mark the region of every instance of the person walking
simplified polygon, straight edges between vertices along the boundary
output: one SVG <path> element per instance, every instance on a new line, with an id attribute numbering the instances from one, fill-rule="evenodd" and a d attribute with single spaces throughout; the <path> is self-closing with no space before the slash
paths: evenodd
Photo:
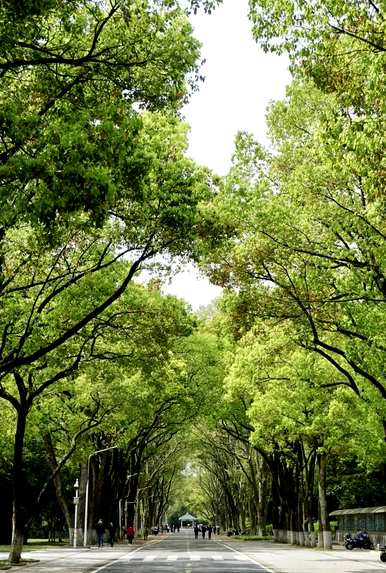
<path id="1" fill-rule="evenodd" d="M 110 522 L 108 527 L 109 535 L 110 546 L 113 547 L 115 539 L 115 527 L 113 523 L 114 522 Z"/>
<path id="2" fill-rule="evenodd" d="M 105 529 L 102 519 L 99 519 L 96 526 L 96 530 L 98 542 L 98 548 L 102 548 L 104 543 L 104 539 Z"/>
<path id="3" fill-rule="evenodd" d="M 208 527 L 208 538 L 210 541 L 212 534 L 212 527 L 210 524 Z"/>
<path id="4" fill-rule="evenodd" d="M 207 530 L 206 526 L 204 525 L 201 526 L 202 538 L 205 539 L 206 530 Z"/>
<path id="5" fill-rule="evenodd" d="M 134 539 L 135 533 L 135 531 L 133 527 L 132 526 L 128 526 L 127 531 L 127 539 L 129 544 L 132 544 Z"/>
<path id="6" fill-rule="evenodd" d="M 198 539 L 199 528 L 197 524 L 197 522 L 194 526 L 194 533 L 195 539 Z"/>

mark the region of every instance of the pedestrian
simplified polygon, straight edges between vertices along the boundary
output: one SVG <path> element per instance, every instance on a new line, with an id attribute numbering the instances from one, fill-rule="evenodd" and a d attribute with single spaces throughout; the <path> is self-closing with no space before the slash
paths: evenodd
<path id="1" fill-rule="evenodd" d="M 103 547 L 104 541 L 105 528 L 102 519 L 99 519 L 96 526 L 96 530 L 98 541 L 98 548 L 99 548 Z"/>
<path id="2" fill-rule="evenodd" d="M 110 522 L 108 527 L 109 535 L 110 546 L 113 547 L 115 539 L 115 527 L 113 523 L 114 522 Z"/>
<path id="3" fill-rule="evenodd" d="M 194 533 L 195 539 L 198 539 L 199 528 L 197 524 L 195 524 L 194 527 Z"/>
<path id="4" fill-rule="evenodd" d="M 208 538 L 210 541 L 212 534 L 212 527 L 210 524 L 208 527 Z"/>
<path id="5" fill-rule="evenodd" d="M 202 525 L 201 528 L 202 538 L 205 539 L 206 529 L 207 529 L 205 525 Z"/>
<path id="6" fill-rule="evenodd" d="M 135 533 L 135 531 L 133 527 L 132 526 L 128 526 L 127 531 L 127 539 L 129 544 L 132 544 L 134 539 Z"/>

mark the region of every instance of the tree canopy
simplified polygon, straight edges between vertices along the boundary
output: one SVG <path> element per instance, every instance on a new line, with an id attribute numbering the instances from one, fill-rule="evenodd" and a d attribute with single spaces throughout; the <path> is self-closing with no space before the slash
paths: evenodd
<path id="1" fill-rule="evenodd" d="M 266 50 L 289 54 L 293 79 L 283 100 L 271 103 L 267 114 L 270 145 L 264 146 L 246 131 L 237 134 L 230 173 L 220 178 L 187 156 L 188 125 L 181 119 L 181 108 L 200 83 L 200 44 L 194 37 L 188 13 L 214 9 L 219 1 L 136 0 L 82 1 L 42 0 L 35 2 L 3 2 L 0 7 L 0 372 L 0 488 L 7 498 L 13 483 L 13 507 L 3 506 L 13 523 L 12 563 L 19 562 L 24 537 L 40 509 L 49 522 L 58 508 L 71 536 L 71 502 L 73 477 L 80 477 L 80 529 L 90 531 L 99 516 L 120 526 L 134 525 L 146 537 L 151 527 L 164 523 L 167 511 L 196 513 L 202 521 L 234 531 L 248 531 L 306 545 L 314 544 L 317 530 L 320 544 L 330 548 L 329 505 L 383 500 L 386 422 L 385 337 L 386 254 L 384 152 L 385 142 L 384 8 L 373 1 L 314 2 L 249 0 L 254 39 Z M 162 281 L 175 260 L 195 260 L 213 282 L 225 288 L 221 300 L 196 316 L 185 303 L 163 293 Z M 369 486 L 365 497 L 359 490 L 360 479 Z"/>

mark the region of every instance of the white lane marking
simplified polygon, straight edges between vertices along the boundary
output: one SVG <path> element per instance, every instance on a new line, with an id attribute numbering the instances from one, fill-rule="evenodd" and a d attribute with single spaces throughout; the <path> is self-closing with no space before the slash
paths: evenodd
<path id="1" fill-rule="evenodd" d="M 177 561 L 178 557 L 178 555 L 176 554 L 172 555 L 170 555 L 167 557 L 167 561 Z"/>
<path id="2" fill-rule="evenodd" d="M 188 556 L 189 561 L 199 561 L 201 556 L 197 555 L 190 553 Z"/>
<path id="3" fill-rule="evenodd" d="M 147 562 L 149 561 L 153 561 L 157 556 L 158 555 L 147 555 L 149 556 L 144 556 L 143 560 Z"/>
<path id="4" fill-rule="evenodd" d="M 113 561 L 110 561 L 104 565 L 92 571 L 91 573 L 97 573 L 110 566 L 128 557 L 127 554 L 126 554 Z M 129 559 L 130 559 L 132 554 L 136 553 L 142 549 L 142 547 L 140 547 L 134 550 L 129 553 Z"/>
<path id="5" fill-rule="evenodd" d="M 212 559 L 216 561 L 220 561 L 225 559 L 224 558 L 221 554 L 216 554 L 216 553 L 212 555 Z"/>
<path id="6" fill-rule="evenodd" d="M 128 553 L 126 553 L 117 559 L 110 561 L 102 566 L 90 572 L 91 573 L 97 573 L 110 566 L 124 559 L 131 559 L 131 556 L 147 546 L 159 543 L 161 542 L 158 540 L 152 540 L 148 542 L 143 546 L 139 547 L 136 549 Z"/>
<path id="7" fill-rule="evenodd" d="M 268 573 L 275 573 L 274 571 L 266 566 L 263 565 L 252 557 L 247 556 L 241 552 L 226 544 L 222 542 L 216 541 L 220 544 L 234 552 L 245 557 L 251 562 L 256 564 Z"/>

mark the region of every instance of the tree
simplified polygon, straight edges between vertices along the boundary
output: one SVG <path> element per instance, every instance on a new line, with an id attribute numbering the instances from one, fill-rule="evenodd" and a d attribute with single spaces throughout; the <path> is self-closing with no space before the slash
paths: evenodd
<path id="1" fill-rule="evenodd" d="M 290 89 L 288 101 L 275 105 L 270 116 L 270 123 L 279 152 L 271 157 L 247 135 L 239 135 L 234 165 L 223 192 L 217 198 L 224 227 L 230 228 L 230 218 L 234 229 L 224 241 L 224 247 L 210 253 L 208 268 L 211 276 L 221 284 L 240 289 L 232 312 L 243 318 L 245 330 L 258 316 L 296 324 L 298 344 L 322 356 L 336 368 L 335 384 L 348 384 L 357 395 L 377 393 L 384 400 L 385 385 L 381 366 L 385 349 L 382 326 L 384 319 L 384 235 L 382 230 L 383 196 L 377 174 L 379 167 L 375 159 L 368 162 L 366 178 L 352 171 L 352 154 L 343 144 L 346 119 L 337 127 L 337 104 L 334 96 L 326 96 L 311 85 L 296 84 Z M 363 139 L 378 146 L 378 139 L 371 129 Z M 338 136 L 334 138 L 330 128 L 334 120 Z M 358 157 L 359 171 L 364 165 Z M 377 411 L 379 402 L 372 403 Z"/>
<path id="2" fill-rule="evenodd" d="M 15 492 L 22 490 L 22 452 L 27 417 L 32 405 L 49 387 L 72 374 L 86 353 L 91 351 L 102 322 L 96 326 L 95 319 L 117 301 L 145 261 L 161 254 L 186 254 L 191 248 L 198 221 L 197 205 L 206 194 L 207 176 L 184 157 L 186 129 L 176 117 L 176 111 L 198 78 L 198 42 L 192 38 L 186 12 L 175 2 L 112 2 L 100 4 L 85 0 L 80 2 L 42 1 L 38 3 L 14 6 L 7 2 L 1 5 L 0 47 L 1 99 L 0 138 L 1 176 L 0 269 L 2 305 L 1 381 L 0 394 L 17 412 L 14 464 Z M 14 544 L 10 559 L 16 563 L 20 558 L 23 523 L 22 508 L 14 492 Z M 70 317 L 66 306 L 81 290 L 84 297 Z M 101 289 L 94 289 L 95 301 L 90 298 L 90 279 L 104 276 Z M 132 263 L 124 266 L 119 262 L 125 255 Z"/>
<path id="3" fill-rule="evenodd" d="M 228 377 L 229 392 L 234 399 L 241 396 L 249 406 L 247 416 L 252 429 L 250 442 L 267 453 L 271 451 L 272 461 L 279 455 L 289 469 L 287 481 L 291 480 L 290 495 L 280 505 L 288 508 L 290 529 L 301 532 L 296 534 L 297 541 L 302 543 L 308 540 L 302 538 L 310 532 L 311 518 L 315 516 L 314 489 L 318 485 L 320 534 L 324 531 L 321 543 L 328 547 L 332 544 L 328 537 L 328 516 L 326 494 L 328 484 L 326 469 L 330 458 L 346 454 L 349 450 L 368 467 L 379 464 L 384 454 L 384 448 L 381 444 L 382 424 L 366 402 L 359 401 L 347 388 L 330 389 L 330 381 L 334 373 L 331 366 L 315 354 L 296 348 L 289 330 L 268 323 L 256 325 L 241 341 Z M 284 483 L 280 477 L 273 475 L 273 482 Z M 278 471 L 278 466 L 270 463 L 271 470 Z M 367 443 L 367 454 L 362 449 L 362 443 Z"/>
<path id="4" fill-rule="evenodd" d="M 9 231 L 3 243 L 8 248 L 5 263 L 2 315 L 3 326 L 1 372 L 2 378 L 1 397 L 10 402 L 17 412 L 18 423 L 15 444 L 14 477 L 16 490 L 22 491 L 22 454 L 26 420 L 33 403 L 50 387 L 73 373 L 85 357 L 96 354 L 96 342 L 104 331 L 117 326 L 120 316 L 115 309 L 103 317 L 107 309 L 117 303 L 143 262 L 156 254 L 168 251 L 182 253 L 184 249 L 179 239 L 188 240 L 188 231 L 178 238 L 180 222 L 186 230 L 195 224 L 196 217 L 191 210 L 206 186 L 193 190 L 187 178 L 190 163 L 182 159 L 185 173 L 181 174 L 186 193 L 181 191 L 181 180 L 172 182 L 177 164 L 175 148 L 168 189 L 166 176 L 160 197 L 151 201 L 151 193 L 159 191 L 154 170 L 152 183 L 148 188 L 148 195 L 142 215 L 143 227 L 139 228 L 139 213 L 131 230 L 121 222 L 108 224 L 104 229 L 87 236 L 83 231 L 69 232 L 61 248 L 47 252 L 33 232 Z M 14 560 L 19 558 L 24 517 L 20 518 L 18 540 Z M 139 253 L 132 263 L 121 262 L 123 254 Z M 190 191 L 198 191 L 189 210 L 187 203 Z M 183 204 L 179 213 L 178 202 L 183 196 Z M 78 307 L 73 305 L 74 295 L 79 302 Z M 122 250 L 122 241 L 127 241 L 127 247 Z M 165 161 L 161 169 L 168 169 Z M 16 383 L 12 387 L 11 375 Z M 156 160 L 161 159 L 161 151 Z M 162 229 L 166 232 L 162 237 Z"/>
<path id="5" fill-rule="evenodd" d="M 332 44 L 338 45 L 342 50 L 343 54 L 336 50 L 335 55 L 344 55 L 343 49 L 347 44 L 347 40 L 366 51 L 379 54 L 385 51 L 383 34 L 384 28 L 383 6 L 372 0 L 362 0 L 356 3 L 349 0 L 340 1 L 332 0 L 328 3 L 320 1 L 312 2 L 304 2 L 297 0 L 277 0 L 270 2 L 263 0 L 250 0 L 250 16 L 254 26 L 254 36 L 262 44 L 265 49 L 279 52 L 288 51 L 296 64 L 303 66 L 305 62 L 314 62 L 328 55 L 328 49 Z M 355 54 L 357 58 L 364 54 Z"/>
<path id="6" fill-rule="evenodd" d="M 152 283 L 146 288 L 132 284 L 110 310 L 102 315 L 97 323 L 97 334 L 83 350 L 83 358 L 71 377 L 58 381 L 39 396 L 38 409 L 32 404 L 28 416 L 27 437 L 37 435 L 47 451 L 50 471 L 46 468 L 34 486 L 33 505 L 29 501 L 24 507 L 24 522 L 27 527 L 47 493 L 47 486 L 53 479 L 59 505 L 66 520 L 68 528 L 72 530 L 72 520 L 68 507 L 68 497 L 73 491 L 66 489 L 68 471 L 73 477 L 71 483 L 78 475 L 77 467 L 81 464 L 80 489 L 84 500 L 85 481 L 90 478 L 88 511 L 90 528 L 98 515 L 116 522 L 118 504 L 127 499 L 128 510 L 124 520 L 133 522 L 138 504 L 145 505 L 147 518 L 154 518 L 167 505 L 166 482 L 161 471 L 165 461 L 165 472 L 172 471 L 178 461 L 173 462 L 172 455 L 178 456 L 176 435 L 187 430 L 187 424 L 211 403 L 214 390 L 205 386 L 217 377 L 217 361 L 214 341 L 203 334 L 190 334 L 195 322 L 185 309 L 185 304 L 170 296 L 164 297 Z M 91 451 L 112 447 L 119 447 L 119 454 L 92 456 L 89 476 L 84 461 Z M 144 474 L 153 463 L 158 470 L 153 477 Z M 82 528 L 84 511 L 81 503 L 78 523 Z M 145 486 L 149 489 L 148 495 L 139 495 Z M 65 355 L 61 354 L 61 361 L 65 360 Z M 87 288 L 93 287 L 89 281 Z"/>
<path id="7" fill-rule="evenodd" d="M 193 38 L 185 12 L 174 2 L 126 2 L 118 0 L 100 4 L 84 0 L 80 2 L 42 2 L 24 5 L 2 4 L 0 58 L 2 81 L 1 143 L 0 147 L 2 187 L 1 206 L 3 231 L 18 222 L 27 220 L 52 235 L 59 223 L 74 224 L 74 216 L 85 211 L 91 222 L 101 225 L 118 199 L 136 190 L 145 159 L 136 157 L 136 139 L 141 115 L 134 108 L 157 110 L 164 108 L 176 110 L 187 95 L 186 80 L 192 87 L 198 72 L 199 43 Z M 128 186 L 121 186 L 116 178 L 123 162 L 130 182 Z"/>

